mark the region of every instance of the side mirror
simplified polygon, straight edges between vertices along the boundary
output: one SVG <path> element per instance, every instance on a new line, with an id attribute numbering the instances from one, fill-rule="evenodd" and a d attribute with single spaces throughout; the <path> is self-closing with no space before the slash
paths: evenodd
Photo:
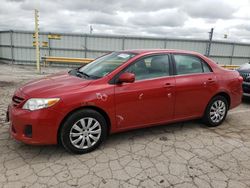
<path id="1" fill-rule="evenodd" d="M 135 74 L 127 72 L 123 73 L 119 76 L 118 83 L 133 83 L 135 80 Z"/>

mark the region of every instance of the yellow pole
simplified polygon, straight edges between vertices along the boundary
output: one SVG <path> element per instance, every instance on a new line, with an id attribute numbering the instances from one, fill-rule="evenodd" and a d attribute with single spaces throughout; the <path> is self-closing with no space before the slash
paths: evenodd
<path id="1" fill-rule="evenodd" d="M 38 16 L 39 18 L 38 11 L 39 10 L 35 9 L 35 39 L 36 55 L 36 64 L 37 72 L 40 73 L 40 56 L 39 41 L 39 25 L 38 21 L 39 23 Z"/>

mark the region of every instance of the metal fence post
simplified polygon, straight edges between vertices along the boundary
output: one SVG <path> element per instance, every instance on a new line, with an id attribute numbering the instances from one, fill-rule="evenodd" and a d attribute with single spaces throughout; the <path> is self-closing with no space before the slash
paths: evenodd
<path id="1" fill-rule="evenodd" d="M 122 39 L 122 50 L 125 50 L 125 36 L 123 36 Z"/>
<path id="2" fill-rule="evenodd" d="M 13 30 L 10 30 L 10 38 L 11 52 L 11 63 L 14 64 L 14 51 L 13 38 Z"/>
<path id="3" fill-rule="evenodd" d="M 48 38 L 48 43 L 49 49 L 48 47 L 49 52 L 48 50 L 48 55 L 51 56 L 51 41 L 49 36 Z M 51 33 L 48 34 L 51 35 Z"/>
<path id="4" fill-rule="evenodd" d="M 167 39 L 165 39 L 164 42 L 164 49 L 168 48 L 167 47 Z"/>
<path id="5" fill-rule="evenodd" d="M 211 31 L 209 33 L 209 38 L 208 45 L 207 46 L 205 55 L 208 57 L 210 56 L 210 52 L 212 41 L 214 28 L 211 28 Z"/>
<path id="6" fill-rule="evenodd" d="M 85 34 L 84 39 L 84 57 L 87 58 L 87 34 Z"/>
<path id="7" fill-rule="evenodd" d="M 230 62 L 230 65 L 232 65 L 233 57 L 234 55 L 235 43 L 232 43 L 233 47 L 232 45 L 232 50 Z"/>

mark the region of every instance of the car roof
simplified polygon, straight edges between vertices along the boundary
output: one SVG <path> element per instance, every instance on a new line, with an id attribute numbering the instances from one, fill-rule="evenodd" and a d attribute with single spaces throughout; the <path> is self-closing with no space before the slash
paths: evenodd
<path id="1" fill-rule="evenodd" d="M 158 53 L 183 53 L 188 54 L 199 55 L 203 55 L 197 52 L 185 50 L 173 49 L 132 49 L 130 50 L 124 50 L 119 52 L 127 52 L 139 54 L 149 54 L 153 53 L 151 54 Z"/>

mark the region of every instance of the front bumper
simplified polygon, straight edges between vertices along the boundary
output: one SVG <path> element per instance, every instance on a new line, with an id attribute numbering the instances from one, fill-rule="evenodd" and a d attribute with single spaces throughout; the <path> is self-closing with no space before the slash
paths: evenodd
<path id="1" fill-rule="evenodd" d="M 243 90 L 243 96 L 245 96 L 250 97 L 250 82 L 243 82 L 242 86 Z"/>
<path id="2" fill-rule="evenodd" d="M 33 111 L 26 110 L 9 105 L 7 112 L 7 116 L 9 116 L 5 118 L 10 120 L 10 133 L 13 138 L 17 140 L 27 144 L 38 145 L 44 145 L 57 144 L 57 133 L 60 123 L 62 119 L 62 115 L 56 111 L 49 108 Z M 27 135 L 27 130 L 32 132 L 28 134 Z"/>

